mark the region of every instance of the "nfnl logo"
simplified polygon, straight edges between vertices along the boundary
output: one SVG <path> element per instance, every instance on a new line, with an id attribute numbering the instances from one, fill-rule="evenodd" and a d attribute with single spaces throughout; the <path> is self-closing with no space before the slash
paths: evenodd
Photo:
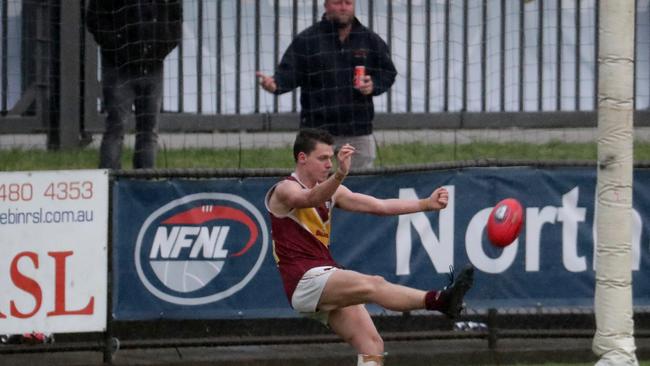
<path id="1" fill-rule="evenodd" d="M 153 212 L 145 221 L 139 232 L 134 254 L 137 273 L 141 281 L 152 294 L 161 299 L 173 303 L 184 305 L 199 305 L 219 301 L 241 290 L 255 275 L 263 262 L 268 246 L 268 233 L 265 221 L 259 211 L 251 203 L 236 195 L 221 193 L 201 193 L 186 196 L 173 201 Z M 214 280 L 221 274 L 226 280 L 220 281 Z"/>

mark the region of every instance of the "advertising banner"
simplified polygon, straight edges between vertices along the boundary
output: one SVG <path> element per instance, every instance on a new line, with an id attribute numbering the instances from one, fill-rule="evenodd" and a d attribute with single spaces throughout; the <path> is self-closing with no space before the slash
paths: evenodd
<path id="1" fill-rule="evenodd" d="M 108 172 L 104 170 L 78 170 L 74 171 L 24 172 L 0 173 L 0 244 L 2 251 L 0 262 L 0 333 L 5 334 L 28 333 L 34 331 L 50 333 L 103 331 L 106 327 L 108 210 Z"/>
<path id="2" fill-rule="evenodd" d="M 591 168 L 540 169 L 519 167 L 515 168 L 484 168 L 392 174 L 383 176 L 352 176 L 345 179 L 345 185 L 354 191 L 382 198 L 420 198 L 428 196 L 436 187 L 445 186 L 450 192 L 449 206 L 442 211 L 383 217 L 335 210 L 332 219 L 333 230 L 330 247 L 335 259 L 346 268 L 382 276 L 390 281 L 422 289 L 441 288 L 447 284 L 451 269 L 471 262 L 477 269 L 475 285 L 466 298 L 470 308 L 481 309 L 496 307 L 557 307 L 592 306 L 594 290 L 594 218 L 595 170 Z M 118 180 L 114 186 L 114 272 L 113 313 L 117 319 L 189 318 L 250 318 L 296 316 L 286 299 L 273 257 L 269 218 L 264 206 L 264 195 L 280 178 L 146 181 Z M 639 170 L 635 177 L 633 228 L 633 259 L 635 304 L 650 304 L 648 217 L 650 213 L 649 171 Z M 525 222 L 518 240 L 505 248 L 494 247 L 488 241 L 485 227 L 490 210 L 500 199 L 514 197 L 524 205 Z M 377 307 L 370 307 L 372 312 L 382 311 Z"/>

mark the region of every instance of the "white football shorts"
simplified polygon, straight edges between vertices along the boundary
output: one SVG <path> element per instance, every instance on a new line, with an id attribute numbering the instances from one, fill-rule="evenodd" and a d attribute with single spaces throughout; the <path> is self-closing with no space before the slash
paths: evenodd
<path id="1" fill-rule="evenodd" d="M 325 286 L 331 274 L 335 272 L 338 268 L 331 266 L 322 266 L 320 267 L 315 267 L 307 271 L 300 280 L 292 296 L 291 303 L 293 308 L 304 316 L 314 318 L 325 323 L 327 322 L 327 314 L 317 311 L 317 306 Z M 325 316 L 323 320 L 323 315 Z"/>

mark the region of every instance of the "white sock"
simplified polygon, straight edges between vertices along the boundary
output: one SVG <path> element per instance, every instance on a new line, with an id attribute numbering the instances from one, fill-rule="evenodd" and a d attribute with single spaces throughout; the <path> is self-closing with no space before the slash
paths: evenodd
<path id="1" fill-rule="evenodd" d="M 359 354 L 358 357 L 358 361 L 357 366 L 383 366 L 384 354 L 380 355 L 371 355 Z"/>

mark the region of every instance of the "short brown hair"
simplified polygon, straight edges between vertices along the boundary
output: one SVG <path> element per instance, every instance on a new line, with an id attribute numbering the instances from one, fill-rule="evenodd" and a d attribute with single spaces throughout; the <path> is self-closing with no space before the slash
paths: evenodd
<path id="1" fill-rule="evenodd" d="M 315 150 L 316 144 L 320 142 L 332 146 L 334 143 L 334 139 L 330 133 L 324 130 L 311 128 L 306 128 L 300 130 L 297 135 L 294 143 L 293 150 L 294 160 L 297 161 L 299 153 L 302 152 L 308 154 Z"/>

